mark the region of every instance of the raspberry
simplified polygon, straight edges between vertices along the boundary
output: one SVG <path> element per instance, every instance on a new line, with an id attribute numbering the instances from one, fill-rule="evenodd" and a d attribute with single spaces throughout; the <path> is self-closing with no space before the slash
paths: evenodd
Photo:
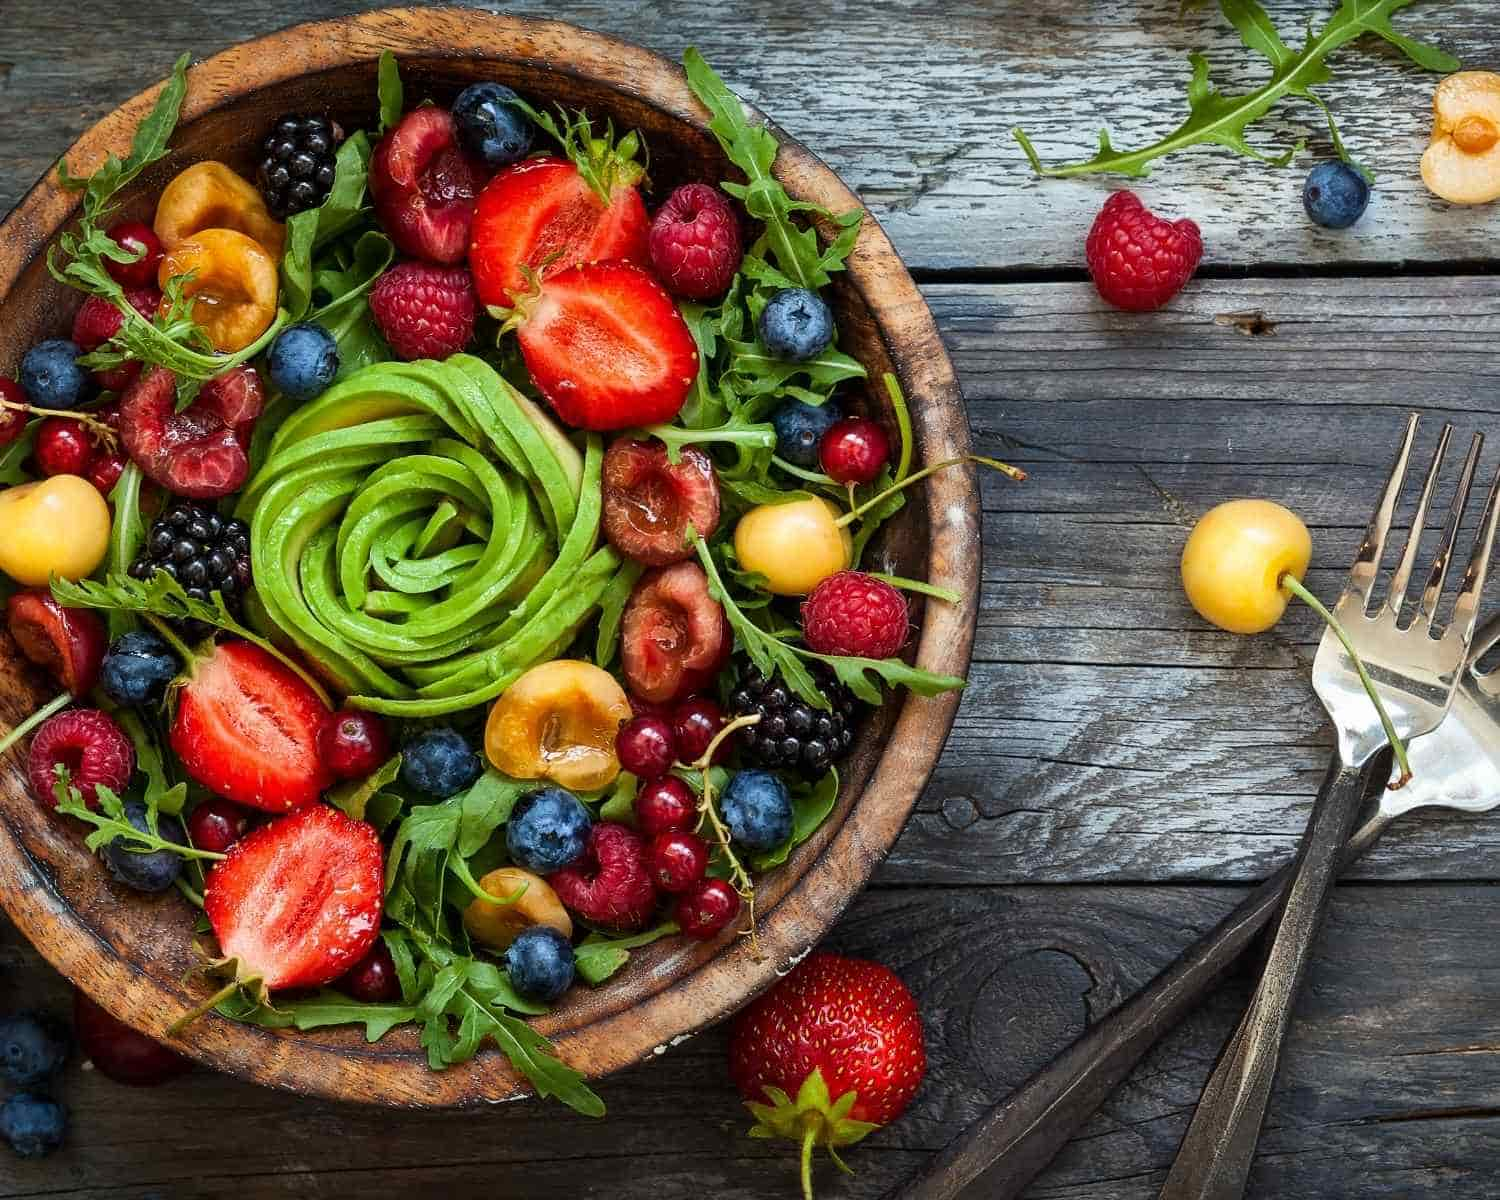
<path id="1" fill-rule="evenodd" d="M 1100 296 L 1109 303 L 1127 311 L 1150 311 L 1165 305 L 1191 279 L 1202 255 L 1202 240 L 1197 224 L 1186 218 L 1173 222 L 1152 215 L 1131 191 L 1119 191 L 1108 197 L 1086 240 L 1086 261 Z"/>
<path id="2" fill-rule="evenodd" d="M 738 270 L 742 257 L 739 224 L 730 202 L 715 188 L 699 182 L 678 187 L 656 213 L 649 233 L 649 252 L 654 272 L 672 295 L 695 300 L 711 300 L 723 294 Z"/>
<path id="3" fill-rule="evenodd" d="M 124 316 L 112 302 L 100 296 L 89 296 L 76 314 L 72 329 L 72 339 L 84 353 L 91 352 L 115 336 L 123 325 Z M 149 320 L 155 313 L 160 301 L 160 294 L 155 288 L 133 287 L 126 290 L 126 297 L 140 315 Z"/>
<path id="4" fill-rule="evenodd" d="M 466 269 L 441 267 L 408 261 L 392 268 L 375 283 L 368 300 L 375 322 L 396 354 L 404 360 L 427 358 L 443 359 L 462 350 L 472 336 L 476 314 L 476 298 L 471 277 Z"/>
<path id="5" fill-rule="evenodd" d="M 549 875 L 547 880 L 565 906 L 593 925 L 609 930 L 622 932 L 643 929 L 649 922 L 656 906 L 656 889 L 649 872 L 647 846 L 639 834 L 623 825 L 599 821 L 590 831 L 583 859 Z"/>
<path id="6" fill-rule="evenodd" d="M 884 659 L 894 656 L 905 643 L 908 633 L 909 615 L 905 599 L 894 586 L 864 573 L 850 570 L 834 574 L 817 585 L 801 607 L 805 640 L 811 650 L 824 654 Z"/>
<path id="7" fill-rule="evenodd" d="M 28 758 L 28 777 L 34 796 L 47 807 L 55 807 L 55 766 L 60 763 L 68 769 L 73 786 L 79 790 L 89 808 L 97 808 L 95 787 L 106 786 L 117 794 L 123 792 L 134 771 L 135 755 L 133 744 L 113 718 L 99 709 L 79 708 L 63 712 L 47 720 L 34 735 Z"/>

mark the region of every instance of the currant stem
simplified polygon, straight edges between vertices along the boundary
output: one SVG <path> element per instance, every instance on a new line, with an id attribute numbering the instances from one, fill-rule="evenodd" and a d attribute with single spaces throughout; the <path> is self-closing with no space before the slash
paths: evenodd
<path id="1" fill-rule="evenodd" d="M 241 988 L 251 986 L 259 981 L 259 976 L 251 976 L 244 979 L 236 979 L 227 984 L 202 1003 L 190 1010 L 168 1026 L 166 1032 L 167 1036 L 177 1036 L 189 1025 L 211 1011 Z"/>
<path id="2" fill-rule="evenodd" d="M 762 717 L 757 713 L 742 715 L 729 722 L 716 733 L 701 757 L 689 765 L 689 769 L 702 771 L 702 790 L 699 802 L 700 829 L 704 820 L 711 826 L 716 843 L 724 853 L 735 889 L 747 903 L 750 923 L 748 933 L 758 959 L 759 948 L 754 915 L 754 886 L 751 877 L 732 849 L 730 835 L 719 815 L 714 800 L 711 770 L 714 755 L 725 740 L 740 729 L 758 724 Z"/>
<path id="3" fill-rule="evenodd" d="M 812 1159 L 818 1131 L 817 1123 L 811 1120 L 805 1120 L 800 1155 L 800 1172 L 802 1191 L 804 1200 L 813 1200 L 812 1175 Z"/>
<path id="4" fill-rule="evenodd" d="M 968 455 L 940 461 L 909 475 L 866 500 L 835 521 L 835 526 L 843 528 L 892 495 L 917 482 L 941 470 L 968 462 L 987 466 L 1004 474 L 1017 482 L 1025 480 L 1027 476 L 1023 470 L 986 456 Z"/>
<path id="5" fill-rule="evenodd" d="M 0 399 L 0 409 L 6 409 L 43 417 L 59 417 L 77 421 L 101 440 L 111 452 L 117 448 L 117 432 L 103 422 L 86 413 L 39 407 L 25 403 Z"/>
<path id="6" fill-rule="evenodd" d="M 3 754 L 40 724 L 73 702 L 74 698 L 70 692 L 65 691 L 40 709 L 30 715 L 0 740 L 0 754 Z"/>
<path id="7" fill-rule="evenodd" d="M 1400 790 L 1411 780 L 1412 774 L 1405 747 L 1383 702 L 1361 659 L 1342 624 L 1327 607 L 1294 576 L 1284 572 L 1279 581 L 1279 585 L 1313 609 L 1327 624 L 1339 639 L 1350 658 L 1361 682 L 1374 705 L 1401 771 L 1400 778 L 1389 786 L 1389 790 Z"/>

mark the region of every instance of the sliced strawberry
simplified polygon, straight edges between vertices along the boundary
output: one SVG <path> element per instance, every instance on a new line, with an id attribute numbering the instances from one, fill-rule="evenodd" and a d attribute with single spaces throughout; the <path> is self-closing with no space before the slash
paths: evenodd
<path id="1" fill-rule="evenodd" d="M 211 653 L 189 665 L 189 679 L 179 692 L 169 740 L 191 778 L 235 803 L 270 812 L 285 812 L 312 803 L 332 781 L 317 752 L 318 733 L 330 713 L 308 684 L 273 656 L 249 642 L 233 641 L 214 646 Z"/>
<path id="2" fill-rule="evenodd" d="M 540 291 L 519 301 L 515 322 L 520 348 L 533 381 L 563 422 L 585 429 L 605 431 L 669 421 L 678 413 L 698 372 L 698 355 L 691 333 L 670 297 L 647 272 L 627 262 L 593 262 L 560 272 L 544 282 Z"/>
<path id="3" fill-rule="evenodd" d="M 108 641 L 105 625 L 97 613 L 87 609 L 66 608 L 58 603 L 47 589 L 20 590 L 10 597 L 6 606 L 7 628 L 26 658 L 47 670 L 76 698 L 91 690 L 97 681 Z"/>
<path id="4" fill-rule="evenodd" d="M 199 499 L 222 497 L 241 488 L 249 472 L 246 445 L 263 403 L 263 388 L 254 367 L 242 366 L 206 382 L 191 407 L 176 413 L 176 379 L 167 369 L 154 366 L 129 387 L 120 400 L 120 433 L 125 450 L 149 478 L 176 494 Z"/>
<path id="5" fill-rule="evenodd" d="M 606 198 L 588 183 L 576 164 L 564 158 L 544 157 L 525 161 L 501 171 L 481 192 L 474 218 L 470 263 L 481 302 L 489 307 L 510 308 L 529 288 L 521 267 L 525 266 L 544 278 L 583 263 L 615 259 L 649 265 L 649 219 L 637 188 L 639 169 L 628 163 L 612 172 Z"/>
<path id="6" fill-rule="evenodd" d="M 407 113 L 376 147 L 370 163 L 369 182 L 377 218 L 399 250 L 407 256 L 446 265 L 461 263 L 468 249 L 478 187 L 474 172 L 458 145 L 455 122 L 447 109 L 428 105 Z"/>
<path id="7" fill-rule="evenodd" d="M 621 648 L 623 674 L 632 693 L 651 703 L 666 703 L 702 686 L 705 672 L 721 667 L 728 644 L 728 628 L 722 606 L 709 595 L 707 577 L 697 562 L 683 562 L 647 573 L 638 581 L 626 605 L 622 619 Z"/>
<path id="8" fill-rule="evenodd" d="M 327 805 L 314 804 L 250 832 L 209 873 L 204 891 L 204 909 L 224 957 L 237 960 L 239 980 L 258 979 L 268 990 L 326 985 L 341 976 L 369 952 L 378 935 L 382 908 L 383 868 L 381 842 L 374 828 Z"/>

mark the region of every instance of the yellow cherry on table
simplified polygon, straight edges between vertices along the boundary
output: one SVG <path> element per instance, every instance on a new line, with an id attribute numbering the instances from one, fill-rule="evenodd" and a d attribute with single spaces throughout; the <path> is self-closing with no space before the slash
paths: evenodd
<path id="1" fill-rule="evenodd" d="M 1242 499 L 1223 503 L 1208 512 L 1193 529 L 1184 548 L 1181 564 L 1182 582 L 1193 609 L 1211 623 L 1230 632 L 1248 634 L 1264 632 L 1279 622 L 1290 597 L 1280 584 L 1286 574 L 1301 580 L 1309 565 L 1312 552 L 1311 536 L 1305 524 L 1287 508 L 1268 500 Z"/>
<path id="2" fill-rule="evenodd" d="M 65 474 L 0 490 L 0 570 L 24 586 L 41 587 L 54 575 L 74 581 L 90 574 L 104 561 L 112 523 L 108 505 L 97 489 L 82 477 Z"/>
<path id="3" fill-rule="evenodd" d="M 760 505 L 746 512 L 736 525 L 734 541 L 737 560 L 742 569 L 764 575 L 768 590 L 776 595 L 795 596 L 808 594 L 820 581 L 849 567 L 852 557 L 852 541 L 847 529 L 839 525 L 839 512 L 832 504 L 820 497 L 783 503 Z"/>

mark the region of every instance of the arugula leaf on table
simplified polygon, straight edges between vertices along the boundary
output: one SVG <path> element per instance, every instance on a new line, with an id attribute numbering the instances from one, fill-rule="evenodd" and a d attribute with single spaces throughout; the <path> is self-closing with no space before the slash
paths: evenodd
<path id="1" fill-rule="evenodd" d="M 1263 7 L 1254 0 L 1219 0 L 1220 8 L 1239 33 L 1246 47 L 1267 59 L 1272 75 L 1262 87 L 1238 96 L 1219 91 L 1209 80 L 1209 63 L 1202 54 L 1191 54 L 1192 75 L 1187 90 L 1190 113 L 1178 128 L 1151 145 L 1132 151 L 1116 151 L 1106 131 L 1101 131 L 1098 152 L 1088 160 L 1050 167 L 1044 166 L 1026 134 L 1019 128 L 1012 130 L 1036 173 L 1050 178 L 1103 173 L 1140 177 L 1149 174 L 1151 161 L 1194 145 L 1215 144 L 1278 167 L 1287 165 L 1303 146 L 1301 140 L 1280 155 L 1269 155 L 1250 146 L 1246 130 L 1286 96 L 1309 99 L 1323 111 L 1338 154 L 1348 160 L 1333 114 L 1324 100 L 1311 89 L 1333 78 L 1326 59 L 1334 50 L 1367 33 L 1374 33 L 1400 50 L 1417 65 L 1431 71 L 1449 73 L 1459 69 L 1459 62 L 1443 51 L 1398 33 L 1391 24 L 1392 15 L 1415 0 L 1343 0 L 1318 32 L 1310 25 L 1304 45 L 1296 51 L 1285 44 Z"/>
<path id="2" fill-rule="evenodd" d="M 793 830 L 785 843 L 773 850 L 765 852 L 754 859 L 752 865 L 756 871 L 768 870 L 785 862 L 791 851 L 811 837 L 832 812 L 838 796 L 839 778 L 836 769 L 831 769 L 814 783 L 801 785 L 795 789 L 792 797 L 793 813 Z"/>
<path id="3" fill-rule="evenodd" d="M 579 976 L 592 986 L 598 986 L 619 971 L 629 960 L 629 950 L 643 947 L 680 931 L 676 922 L 668 921 L 641 933 L 618 937 L 612 937 L 596 932 L 590 934 L 575 949 L 575 968 Z"/>
<path id="4" fill-rule="evenodd" d="M 356 820 L 367 820 L 367 809 L 371 800 L 397 779 L 403 757 L 398 752 L 364 779 L 348 781 L 330 790 L 325 796 L 326 801 Z"/>

